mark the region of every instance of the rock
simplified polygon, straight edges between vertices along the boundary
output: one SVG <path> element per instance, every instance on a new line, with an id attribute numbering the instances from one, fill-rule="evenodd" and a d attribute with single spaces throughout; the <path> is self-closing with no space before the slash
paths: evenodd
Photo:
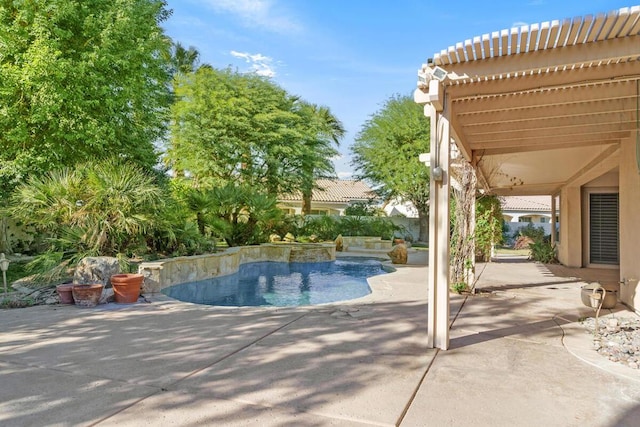
<path id="1" fill-rule="evenodd" d="M 104 288 L 103 290 L 99 301 L 98 304 L 105 304 L 111 302 L 115 300 L 113 288 Z"/>
<path id="2" fill-rule="evenodd" d="M 309 241 L 312 243 L 317 243 L 319 240 L 317 235 L 313 234 L 309 236 Z"/>
<path id="3" fill-rule="evenodd" d="M 271 243 L 278 242 L 282 241 L 282 239 L 280 235 L 274 233 L 269 236 L 269 240 Z"/>
<path id="4" fill-rule="evenodd" d="M 75 284 L 90 284 L 99 283 L 106 287 L 110 284 L 109 278 L 114 274 L 118 274 L 121 272 L 118 260 L 113 257 L 88 257 L 81 260 L 78 264 L 74 273 L 73 282 Z"/>
<path id="5" fill-rule="evenodd" d="M 295 236 L 291 233 L 287 233 L 284 238 L 284 241 L 287 242 L 295 242 Z"/>
<path id="6" fill-rule="evenodd" d="M 391 251 L 387 253 L 391 259 L 393 264 L 406 264 L 408 255 L 406 245 L 402 243 L 395 245 Z"/>
<path id="7" fill-rule="evenodd" d="M 342 235 L 340 233 L 335 240 L 336 247 L 336 251 L 342 252 L 344 247 L 344 244 Z"/>

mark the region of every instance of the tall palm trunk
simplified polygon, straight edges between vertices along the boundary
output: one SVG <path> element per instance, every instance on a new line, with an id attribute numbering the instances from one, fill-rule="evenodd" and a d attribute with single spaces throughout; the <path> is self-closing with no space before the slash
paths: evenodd
<path id="1" fill-rule="evenodd" d="M 311 202 L 312 198 L 311 193 L 304 193 L 303 196 L 302 215 L 306 215 L 310 214 L 311 210 Z"/>
<path id="2" fill-rule="evenodd" d="M 11 245 L 11 241 L 9 235 L 9 231 L 7 217 L 3 216 L 0 220 L 0 252 L 9 254 L 13 253 Z"/>

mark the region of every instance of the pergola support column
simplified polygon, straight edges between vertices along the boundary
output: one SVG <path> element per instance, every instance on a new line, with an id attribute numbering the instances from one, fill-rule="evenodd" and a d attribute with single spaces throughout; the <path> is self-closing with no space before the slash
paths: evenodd
<path id="1" fill-rule="evenodd" d="M 428 307 L 428 335 L 427 344 L 429 348 L 439 348 L 445 350 L 449 347 L 449 262 L 450 249 L 449 220 L 449 191 L 450 139 L 449 120 L 431 104 L 425 104 L 425 115 L 430 118 L 431 137 L 430 152 L 430 165 L 431 169 L 430 188 L 429 245 L 429 284 Z M 436 179 L 438 167 L 442 174 L 441 179 Z"/>

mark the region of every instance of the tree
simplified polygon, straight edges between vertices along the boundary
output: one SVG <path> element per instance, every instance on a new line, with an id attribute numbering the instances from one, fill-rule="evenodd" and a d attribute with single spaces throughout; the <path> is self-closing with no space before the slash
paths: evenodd
<path id="1" fill-rule="evenodd" d="M 17 183 L 55 168 L 116 155 L 149 169 L 158 162 L 153 143 L 164 136 L 167 110 L 170 100 L 168 86 L 170 75 L 165 53 L 171 45 L 159 24 L 169 16 L 164 0 L 35 0 L 27 2 L 3 2 L 0 6 L 0 155 L 0 195 L 6 196 Z"/>
<path id="2" fill-rule="evenodd" d="M 88 163 L 52 171 L 40 177 L 32 177 L 18 187 L 11 197 L 11 212 L 12 216 L 34 227 L 36 231 L 47 236 L 50 244 L 48 252 L 38 261 L 60 274 L 85 256 L 107 256 L 130 255 L 134 252 L 145 250 L 145 237 L 154 227 L 164 204 L 162 190 L 156 185 L 154 177 L 136 165 L 114 158 L 103 161 Z"/>
<path id="3" fill-rule="evenodd" d="M 308 135 L 303 141 L 303 151 L 300 157 L 300 189 L 303 199 L 302 214 L 309 214 L 311 210 L 311 201 L 313 189 L 318 188 L 316 184 L 317 180 L 323 178 L 333 178 L 336 174 L 332 160 L 339 152 L 333 147 L 334 143 L 337 147 L 345 132 L 344 127 L 340 120 L 332 114 L 329 108 L 312 104 L 303 103 L 300 113 L 305 117 L 301 124 L 307 128 L 302 132 Z"/>
<path id="4" fill-rule="evenodd" d="M 387 100 L 381 110 L 372 115 L 357 136 L 353 148 L 353 164 L 359 172 L 359 178 L 369 180 L 380 187 L 378 191 L 380 195 L 388 199 L 397 197 L 412 202 L 418 212 L 420 223 L 419 241 L 427 241 L 428 235 L 429 170 L 419 160 L 419 154 L 428 152 L 430 144 L 430 127 L 428 119 L 424 116 L 422 107 L 414 102 L 411 97 L 396 95 Z"/>
<path id="5" fill-rule="evenodd" d="M 170 54 L 170 61 L 172 69 L 172 74 L 180 73 L 185 74 L 191 73 L 196 70 L 199 63 L 200 53 L 194 46 L 189 46 L 186 50 L 180 42 L 173 42 Z"/>
<path id="6" fill-rule="evenodd" d="M 200 67 L 196 72 L 188 75 L 177 75 L 176 95 L 177 99 L 172 108 L 171 140 L 167 152 L 167 159 L 172 169 L 188 172 L 196 187 L 216 188 L 238 181 L 244 186 L 259 188 L 268 194 L 275 195 L 296 189 L 299 173 L 296 160 L 302 152 L 302 142 L 305 136 L 301 131 L 300 125 L 302 118 L 294 109 L 298 99 L 264 77 L 205 67 Z"/>

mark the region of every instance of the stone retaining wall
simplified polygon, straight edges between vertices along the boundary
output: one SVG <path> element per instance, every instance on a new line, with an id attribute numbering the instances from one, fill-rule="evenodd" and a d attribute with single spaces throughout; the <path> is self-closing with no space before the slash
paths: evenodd
<path id="1" fill-rule="evenodd" d="M 223 252 L 218 253 L 184 257 L 171 258 L 150 262 L 140 263 L 138 272 L 144 275 L 144 280 L 142 293 L 149 294 L 158 293 L 164 288 L 178 284 L 210 279 L 215 277 L 227 275 L 237 272 L 241 264 L 264 261 L 285 262 L 319 262 L 335 260 L 335 245 L 331 243 L 305 244 L 286 243 L 275 243 L 256 246 L 247 246 L 230 248 Z"/>
<path id="2" fill-rule="evenodd" d="M 343 236 L 343 251 L 347 251 L 354 248 L 374 249 L 381 250 L 390 250 L 392 247 L 392 242 L 389 240 L 384 240 L 380 237 L 370 236 Z"/>

